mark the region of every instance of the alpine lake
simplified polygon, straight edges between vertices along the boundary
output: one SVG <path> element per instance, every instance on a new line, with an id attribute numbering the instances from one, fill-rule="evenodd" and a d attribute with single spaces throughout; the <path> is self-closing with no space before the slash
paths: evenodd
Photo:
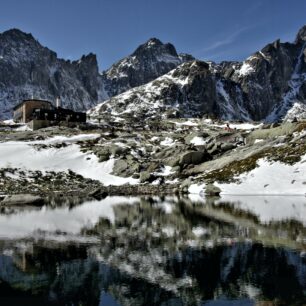
<path id="1" fill-rule="evenodd" d="M 70 198 L 51 198 L 44 207 L 16 207 L 2 208 L 0 215 L 0 305 L 99 305 L 103 306 L 196 305 L 256 305 L 260 306 L 285 305 L 306 305 L 306 197 L 253 196 L 214 198 L 191 197 L 152 197 L 107 197 L 101 200 Z"/>

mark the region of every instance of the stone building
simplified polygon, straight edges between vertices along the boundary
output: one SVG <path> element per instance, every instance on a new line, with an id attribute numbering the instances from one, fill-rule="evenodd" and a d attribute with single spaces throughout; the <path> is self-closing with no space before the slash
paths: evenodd
<path id="1" fill-rule="evenodd" d="M 13 112 L 14 110 L 13 117 L 15 122 L 20 123 L 27 123 L 32 129 L 36 129 L 64 123 L 70 124 L 75 123 L 86 123 L 86 113 L 80 112 L 76 112 L 72 110 L 60 107 L 60 101 L 58 98 L 56 101 L 56 107 L 49 101 L 34 99 L 29 100 L 24 100 L 20 103 L 14 107 Z"/>
<path id="2" fill-rule="evenodd" d="M 28 100 L 24 100 L 13 108 L 13 117 L 15 122 L 22 123 L 27 123 L 33 120 L 33 114 L 36 109 L 52 110 L 53 106 L 51 102 L 43 100 L 34 99 L 30 99 Z"/>

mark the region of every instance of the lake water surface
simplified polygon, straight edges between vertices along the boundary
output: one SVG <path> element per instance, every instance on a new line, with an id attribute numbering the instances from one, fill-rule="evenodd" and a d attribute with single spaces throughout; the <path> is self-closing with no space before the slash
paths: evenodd
<path id="1" fill-rule="evenodd" d="M 111 306 L 140 305 L 306 305 L 306 197 L 231 197 L 204 199 L 196 196 L 188 198 L 164 197 L 109 197 L 100 201 L 73 199 L 50 200 L 50 204 L 42 208 L 2 209 L 0 216 L 0 305 L 107 305 Z"/>

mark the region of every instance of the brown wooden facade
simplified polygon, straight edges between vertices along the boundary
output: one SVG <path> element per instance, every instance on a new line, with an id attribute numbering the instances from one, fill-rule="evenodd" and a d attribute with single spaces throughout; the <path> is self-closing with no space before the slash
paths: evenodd
<path id="1" fill-rule="evenodd" d="M 32 120 L 33 120 L 33 114 L 36 108 L 37 109 L 41 109 L 52 110 L 53 106 L 51 102 L 43 100 L 32 99 L 30 100 L 24 100 L 13 108 L 13 114 L 14 120 L 15 122 L 26 123 Z"/>

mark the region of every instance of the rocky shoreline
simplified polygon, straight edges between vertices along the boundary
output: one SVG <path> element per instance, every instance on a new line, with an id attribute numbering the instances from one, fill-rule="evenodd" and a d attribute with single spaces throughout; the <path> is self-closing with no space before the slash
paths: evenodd
<path id="1" fill-rule="evenodd" d="M 0 132 L 0 146 L 20 143 L 31 150 L 32 154 L 46 156 L 46 165 L 40 170 L 28 169 L 19 166 L 17 161 L 14 167 L 10 161 L 5 167 L 0 167 L 0 196 L 24 194 L 38 195 L 42 198 L 49 196 L 72 196 L 101 198 L 110 195 L 161 195 L 188 194 L 192 185 L 199 185 L 199 191 L 215 194 L 223 192 L 215 186 L 208 188 L 209 184 L 235 182 L 239 184 L 238 176 L 256 169 L 259 160 L 267 160 L 271 162 L 280 162 L 286 165 L 294 165 L 306 154 L 305 133 L 306 121 L 267 125 L 251 125 L 247 128 L 242 124 L 231 124 L 228 129 L 224 123 L 200 119 L 177 120 L 161 121 L 157 130 L 154 124 L 138 127 L 129 122 L 131 132 L 127 132 L 123 126 L 114 126 L 105 132 L 101 127 L 88 125 L 80 129 L 70 129 L 62 127 L 55 127 L 34 131 L 15 131 L 10 129 Z M 67 160 L 57 160 L 53 169 L 49 163 L 60 154 L 65 154 Z M 87 173 L 84 168 L 87 164 L 92 166 L 92 173 Z M 33 156 L 25 157 L 24 164 L 29 163 L 26 159 Z M 56 169 L 58 163 L 62 168 Z M 75 155 L 79 156 L 74 163 Z M 72 169 L 68 168 L 71 163 Z"/>

